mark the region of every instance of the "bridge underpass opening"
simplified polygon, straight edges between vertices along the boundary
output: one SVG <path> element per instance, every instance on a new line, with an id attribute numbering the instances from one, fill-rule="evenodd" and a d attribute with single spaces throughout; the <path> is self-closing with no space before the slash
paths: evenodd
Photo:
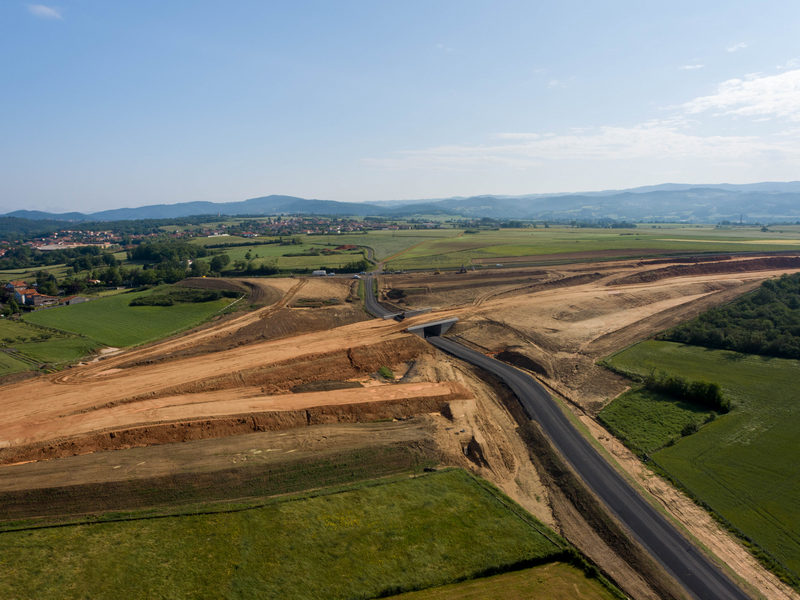
<path id="1" fill-rule="evenodd" d="M 425 338 L 444 335 L 458 320 L 457 318 L 449 318 L 451 319 L 446 319 L 413 326 L 407 329 L 408 333 L 413 333 L 421 337 Z"/>

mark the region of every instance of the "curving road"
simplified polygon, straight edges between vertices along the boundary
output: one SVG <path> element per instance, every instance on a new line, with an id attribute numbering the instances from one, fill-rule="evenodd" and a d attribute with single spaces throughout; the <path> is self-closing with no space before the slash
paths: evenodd
<path id="1" fill-rule="evenodd" d="M 518 399 L 528 417 L 538 422 L 551 441 L 584 481 L 629 530 L 648 552 L 694 597 L 700 600 L 748 600 L 748 596 L 632 488 L 625 480 L 591 445 L 573 426 L 549 394 L 536 380 L 519 370 L 460 344 L 452 339 L 440 337 L 430 337 L 426 340 L 439 349 L 496 375 L 509 386 Z M 391 313 L 378 303 L 372 291 L 372 274 L 364 277 L 366 310 L 378 318 Z"/>
<path id="2" fill-rule="evenodd" d="M 387 315 L 395 314 L 396 311 L 389 310 L 382 306 L 377 300 L 373 290 L 374 275 L 371 273 L 363 277 L 365 297 L 365 308 L 368 313 L 376 317 L 381 318 Z"/>
<path id="3" fill-rule="evenodd" d="M 699 599 L 749 599 L 748 595 L 743 592 L 633 489 L 606 461 L 572 425 L 544 388 L 530 376 L 508 365 L 470 349 L 450 339 L 432 336 L 426 340 L 439 349 L 488 371 L 502 379 L 512 390 L 520 402 L 528 417 L 538 422 L 548 437 L 588 485 L 629 529 L 650 554 L 664 566 L 686 590 Z"/>

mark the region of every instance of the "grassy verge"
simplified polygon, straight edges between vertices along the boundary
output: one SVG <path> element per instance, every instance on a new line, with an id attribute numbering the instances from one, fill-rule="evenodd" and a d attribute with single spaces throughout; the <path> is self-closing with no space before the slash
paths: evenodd
<path id="1" fill-rule="evenodd" d="M 129 306 L 131 300 L 165 292 L 165 285 L 147 291 L 126 293 L 106 297 L 80 304 L 36 311 L 25 316 L 24 321 L 80 335 L 107 346 L 122 347 L 134 345 L 157 339 L 197 324 L 223 309 L 232 301 L 228 298 L 202 303 L 183 303 L 172 306 Z"/>
<path id="2" fill-rule="evenodd" d="M 744 539 L 764 563 L 796 588 L 800 587 L 800 515 L 800 465 L 796 459 L 796 433 L 800 427 L 800 406 L 797 402 L 796 383 L 800 377 L 800 361 L 770 358 L 664 342 L 649 341 L 638 344 L 607 359 L 615 370 L 642 377 L 655 368 L 691 379 L 704 379 L 718 382 L 733 405 L 731 412 L 720 416 L 700 430 L 650 454 L 653 464 Z M 609 407 L 618 417 L 617 427 L 629 432 L 644 445 L 658 443 L 672 426 L 661 424 L 657 433 L 645 431 L 644 422 L 665 419 L 662 405 L 638 401 L 643 413 L 614 409 L 614 402 Z"/>
<path id="3" fill-rule="evenodd" d="M 0 596 L 12 598 L 80 598 L 84 597 L 169 598 L 199 597 L 366 598 L 441 585 L 525 565 L 541 564 L 565 555 L 565 544 L 495 490 L 460 470 L 449 470 L 422 477 L 361 486 L 333 493 L 282 501 L 226 512 L 0 533 Z"/>
<path id="4" fill-rule="evenodd" d="M 454 584 L 393 596 L 393 600 L 483 600 L 489 598 L 502 598 L 506 600 L 529 600 L 533 598 L 545 598 L 549 600 L 611 600 L 625 597 L 606 586 L 597 579 L 589 577 L 580 569 L 568 564 L 555 562 L 548 564 Z"/>

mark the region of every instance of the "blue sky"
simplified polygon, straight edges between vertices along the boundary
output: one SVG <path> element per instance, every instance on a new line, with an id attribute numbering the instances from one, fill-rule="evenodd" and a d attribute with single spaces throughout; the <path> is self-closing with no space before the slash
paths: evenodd
<path id="1" fill-rule="evenodd" d="M 44 4 L 0 1 L 0 212 L 23 207 L 61 212 L 197 200 L 232 201 L 271 193 L 351 201 L 610 189 L 668 182 L 739 183 L 800 178 L 800 2 L 566 1 L 307 1 L 69 0 Z"/>

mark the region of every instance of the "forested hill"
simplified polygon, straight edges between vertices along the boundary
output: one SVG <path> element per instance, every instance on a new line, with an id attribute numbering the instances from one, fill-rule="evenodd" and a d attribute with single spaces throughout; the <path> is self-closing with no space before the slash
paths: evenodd
<path id="1" fill-rule="evenodd" d="M 250 215 L 309 214 L 339 216 L 378 216 L 400 218 L 422 215 L 448 215 L 476 218 L 547 220 L 563 222 L 573 220 L 585 222 L 602 219 L 612 219 L 620 221 L 674 221 L 716 223 L 724 221 L 759 223 L 800 221 L 800 182 L 735 185 L 726 184 L 708 185 L 668 184 L 623 190 L 569 194 L 534 194 L 518 196 L 490 195 L 423 200 L 364 203 L 306 199 L 290 196 L 272 195 L 236 202 L 189 202 L 114 209 L 88 214 L 74 212 L 58 214 L 27 210 L 14 211 L 5 216 L 38 220 L 43 219 L 71 221 L 108 221 L 128 219 L 174 218 L 195 215 Z"/>
<path id="2" fill-rule="evenodd" d="M 661 336 L 665 339 L 694 345 L 733 350 L 739 352 L 800 359 L 800 273 L 766 281 L 754 292 L 730 304 L 712 309 L 695 319 L 666 332 Z"/>

